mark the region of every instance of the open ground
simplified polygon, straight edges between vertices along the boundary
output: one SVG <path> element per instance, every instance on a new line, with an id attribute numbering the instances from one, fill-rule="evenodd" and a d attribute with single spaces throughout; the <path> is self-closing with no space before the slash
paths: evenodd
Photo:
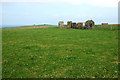
<path id="1" fill-rule="evenodd" d="M 24 28 L 26 27 L 12 28 L 3 28 L 2 33 L 2 72 L 3 78 L 117 78 L 118 76 L 118 31 L 116 28 L 111 30 L 111 28 L 99 27 L 96 26 L 96 28 L 92 30 L 88 30 L 70 29 L 60 29 L 54 26 L 55 27 L 47 28 L 33 28 L 21 29 L 19 28 Z"/>

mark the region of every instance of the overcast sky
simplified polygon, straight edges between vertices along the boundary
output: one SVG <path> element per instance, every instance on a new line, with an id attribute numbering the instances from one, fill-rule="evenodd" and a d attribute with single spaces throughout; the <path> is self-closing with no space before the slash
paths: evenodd
<path id="1" fill-rule="evenodd" d="M 94 20 L 96 24 L 100 24 L 103 22 L 107 22 L 112 24 L 114 23 L 118 23 L 118 1 L 120 0 L 1 0 L 2 4 L 2 24 L 5 25 L 22 25 L 45 24 L 52 24 L 57 25 L 58 21 L 64 21 L 65 23 L 70 20 L 74 22 L 85 22 L 85 21 L 90 19 Z"/>

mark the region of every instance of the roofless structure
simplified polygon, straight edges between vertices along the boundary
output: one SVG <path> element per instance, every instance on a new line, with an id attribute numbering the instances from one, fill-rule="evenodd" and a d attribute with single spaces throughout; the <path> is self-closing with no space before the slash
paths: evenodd
<path id="1" fill-rule="evenodd" d="M 67 26 L 66 24 L 65 26 L 63 21 L 59 21 L 58 23 L 58 27 L 61 28 L 67 28 L 80 29 L 94 29 L 95 22 L 92 20 L 88 20 L 85 22 L 78 22 L 78 23 L 70 21 L 67 22 Z M 85 26 L 82 25 L 85 24 Z"/>

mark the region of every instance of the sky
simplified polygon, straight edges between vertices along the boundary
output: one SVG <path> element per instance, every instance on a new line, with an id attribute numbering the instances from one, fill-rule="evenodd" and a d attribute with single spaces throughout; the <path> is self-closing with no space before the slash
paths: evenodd
<path id="1" fill-rule="evenodd" d="M 2 25 L 31 25 L 35 24 L 37 25 L 42 24 L 46 24 L 57 25 L 59 21 L 64 21 L 65 25 L 67 22 L 67 21 L 80 22 L 84 22 L 88 20 L 94 20 L 96 24 L 100 24 L 104 22 L 112 24 L 117 24 L 118 22 L 118 1 L 120 0 L 1 0 L 0 3 L 0 4 L 2 7 L 2 15 Z"/>

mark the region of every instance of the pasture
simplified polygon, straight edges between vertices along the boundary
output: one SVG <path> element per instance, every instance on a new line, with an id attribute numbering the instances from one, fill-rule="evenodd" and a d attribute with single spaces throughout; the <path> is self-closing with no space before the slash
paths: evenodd
<path id="1" fill-rule="evenodd" d="M 53 27 L 49 28 L 34 28 L 30 29 L 10 28 L 3 28 L 2 31 L 2 74 L 3 78 L 117 78 L 118 76 L 118 30 L 116 29 L 110 30 L 112 29 L 99 28 L 97 27 L 96 29 L 92 30 L 88 30 L 68 29 L 60 29 L 56 27 Z"/>

